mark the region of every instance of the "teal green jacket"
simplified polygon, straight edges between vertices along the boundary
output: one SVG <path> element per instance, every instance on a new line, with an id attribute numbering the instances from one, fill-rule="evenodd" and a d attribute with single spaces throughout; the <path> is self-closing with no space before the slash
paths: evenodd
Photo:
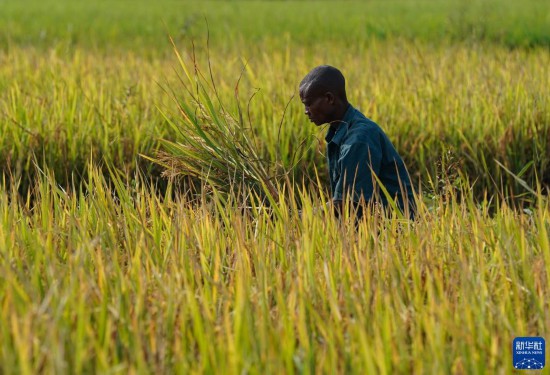
<path id="1" fill-rule="evenodd" d="M 414 206 L 413 190 L 410 179 L 403 161 L 382 129 L 374 122 L 366 117 L 359 111 L 350 105 L 342 121 L 337 124 L 331 125 L 326 136 L 327 146 L 327 157 L 331 190 L 333 200 L 343 200 L 347 195 L 355 202 L 360 202 L 362 197 L 368 203 L 376 200 L 386 206 L 388 202 L 387 198 L 380 188 L 379 183 L 384 186 L 391 198 L 395 200 L 400 209 L 404 211 L 407 203 L 413 212 Z M 373 173 L 377 176 L 379 181 L 374 178 Z"/>

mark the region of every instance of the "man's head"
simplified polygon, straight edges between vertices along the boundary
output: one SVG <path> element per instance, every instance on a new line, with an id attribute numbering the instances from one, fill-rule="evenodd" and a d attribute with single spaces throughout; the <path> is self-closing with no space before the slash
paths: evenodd
<path id="1" fill-rule="evenodd" d="M 331 66 L 323 65 L 315 68 L 306 75 L 300 83 L 299 92 L 301 100 L 305 107 L 305 113 L 309 118 L 313 122 L 317 125 L 341 120 L 347 108 L 348 104 L 345 88 L 345 78 L 339 70 Z"/>

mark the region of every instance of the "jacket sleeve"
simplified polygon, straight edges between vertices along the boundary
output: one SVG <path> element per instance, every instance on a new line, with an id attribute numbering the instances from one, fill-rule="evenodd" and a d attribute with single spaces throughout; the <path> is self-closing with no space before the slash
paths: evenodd
<path id="1" fill-rule="evenodd" d="M 375 139 L 368 142 L 353 143 L 349 144 L 344 143 L 341 147 L 338 162 L 341 173 L 334 190 L 333 200 L 342 200 L 346 196 L 350 196 L 354 202 L 359 202 L 362 196 L 367 203 L 373 198 L 375 182 L 372 172 L 378 175 L 381 167 L 382 157 L 382 149 L 379 139 Z"/>

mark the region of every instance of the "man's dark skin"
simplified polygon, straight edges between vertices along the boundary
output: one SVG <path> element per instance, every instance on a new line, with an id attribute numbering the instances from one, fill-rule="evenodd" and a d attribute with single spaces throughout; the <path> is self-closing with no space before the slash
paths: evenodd
<path id="1" fill-rule="evenodd" d="M 345 91 L 345 82 L 343 76 L 340 82 L 339 77 L 319 82 L 318 77 L 312 77 L 308 74 L 300 84 L 299 92 L 301 100 L 305 108 L 305 113 L 312 122 L 319 126 L 327 123 L 331 126 L 337 126 L 344 116 L 350 104 L 347 99 Z M 334 214 L 335 213 L 338 217 L 342 208 L 342 200 L 332 200 Z M 317 81 L 315 85 L 311 83 Z"/>

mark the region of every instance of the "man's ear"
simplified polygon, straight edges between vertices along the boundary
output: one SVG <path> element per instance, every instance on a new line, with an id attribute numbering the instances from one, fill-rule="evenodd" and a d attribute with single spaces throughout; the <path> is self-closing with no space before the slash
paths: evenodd
<path id="1" fill-rule="evenodd" d="M 325 95 L 329 104 L 334 104 L 335 100 L 335 97 L 333 93 L 329 92 L 328 91 Z"/>

